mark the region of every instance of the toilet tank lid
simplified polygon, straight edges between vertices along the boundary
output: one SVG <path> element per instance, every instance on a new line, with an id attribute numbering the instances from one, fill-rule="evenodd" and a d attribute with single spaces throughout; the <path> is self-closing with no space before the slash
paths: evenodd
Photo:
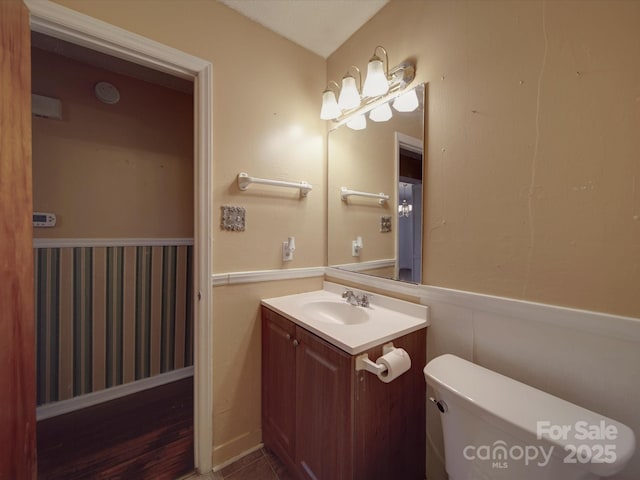
<path id="1" fill-rule="evenodd" d="M 624 467 L 635 451 L 635 437 L 633 431 L 622 423 L 579 406 L 451 354 L 446 354 L 430 360 L 424 369 L 425 379 L 436 391 L 444 389 L 464 401 L 472 404 L 487 414 L 503 421 L 531 436 L 543 439 L 562 449 L 566 449 L 568 445 L 587 445 L 581 449 L 581 453 L 591 453 L 595 460 L 585 459 L 584 467 L 595 474 L 603 476 L 615 474 Z M 605 463 L 594 463 L 600 446 L 613 445 L 614 456 L 603 457 L 612 461 Z"/>

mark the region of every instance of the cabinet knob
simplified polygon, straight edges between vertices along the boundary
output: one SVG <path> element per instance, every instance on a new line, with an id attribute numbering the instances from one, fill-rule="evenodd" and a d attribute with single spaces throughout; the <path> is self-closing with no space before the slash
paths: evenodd
<path id="1" fill-rule="evenodd" d="M 296 339 L 294 339 L 293 342 L 293 346 L 296 347 L 299 345 L 299 341 Z"/>
<path id="2" fill-rule="evenodd" d="M 287 332 L 286 336 L 285 336 L 287 340 L 290 340 L 291 339 L 291 335 L 288 333 Z"/>

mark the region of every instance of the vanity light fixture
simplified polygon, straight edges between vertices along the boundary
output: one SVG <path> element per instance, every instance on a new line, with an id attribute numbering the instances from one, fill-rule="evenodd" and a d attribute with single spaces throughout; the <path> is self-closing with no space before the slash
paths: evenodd
<path id="1" fill-rule="evenodd" d="M 379 106 L 372 109 L 369 114 L 369 118 L 373 121 L 378 122 L 383 122 L 387 121 L 392 118 L 393 115 L 389 104 L 385 102 Z"/>
<path id="2" fill-rule="evenodd" d="M 367 69 L 367 75 L 362 93 L 366 97 L 372 97 L 384 95 L 389 91 L 388 74 L 388 56 L 386 50 L 381 46 L 376 46 L 373 55 L 369 61 Z M 381 49 L 384 54 L 386 62 L 384 65 L 380 57 L 375 54 L 378 49 Z M 385 72 L 385 66 L 387 67 Z"/>
<path id="3" fill-rule="evenodd" d="M 360 114 L 355 116 L 345 123 L 350 128 L 354 130 L 361 130 L 366 128 L 366 119 L 364 114 Z"/>
<path id="4" fill-rule="evenodd" d="M 385 96 L 398 92 L 406 88 L 415 79 L 415 64 L 408 61 L 389 69 L 387 51 L 381 46 L 376 46 L 374 53 L 369 61 L 367 69 L 367 74 L 363 87 L 361 73 L 357 66 L 352 65 L 343 78 L 341 88 L 336 82 L 330 81 L 323 93 L 320 118 L 324 120 L 333 120 L 337 122 L 342 122 L 348 117 L 357 113 L 361 109 L 373 106 L 384 101 Z M 349 72 L 353 69 L 358 72 L 359 81 Z M 330 88 L 331 83 L 339 89 L 336 102 L 336 92 Z M 378 55 L 379 50 L 384 53 L 384 61 Z M 401 111 L 411 111 L 409 110 L 396 110 Z"/>
<path id="5" fill-rule="evenodd" d="M 415 89 L 413 89 L 399 96 L 393 101 L 393 108 L 399 112 L 411 112 L 415 110 L 419 105 L 419 101 Z"/>
<path id="6" fill-rule="evenodd" d="M 327 85 L 327 89 L 323 93 L 323 99 L 321 111 L 320 118 L 324 120 L 327 120 L 339 117 L 341 113 L 340 107 L 338 105 L 336 98 L 335 92 L 329 88 L 329 85 Z M 337 83 L 331 80 L 329 83 L 335 85 L 339 91 L 339 87 Z"/>
<path id="7" fill-rule="evenodd" d="M 342 80 L 342 87 L 338 99 L 338 105 L 341 110 L 348 110 L 356 108 L 360 105 L 361 100 L 360 95 L 360 90 L 356 84 L 356 78 L 348 72 L 346 73 Z M 352 65 L 349 69 L 354 68 L 358 73 L 361 87 L 361 73 L 358 67 Z"/>

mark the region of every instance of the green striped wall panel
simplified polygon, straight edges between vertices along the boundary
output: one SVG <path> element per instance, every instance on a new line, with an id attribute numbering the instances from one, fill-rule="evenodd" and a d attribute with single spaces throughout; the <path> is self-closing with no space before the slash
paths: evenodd
<path id="1" fill-rule="evenodd" d="M 134 246 L 34 248 L 37 375 L 37 405 L 58 401 L 177 369 L 193 365 L 193 299 L 192 272 L 193 247 L 186 245 L 167 245 L 158 247 Z"/>

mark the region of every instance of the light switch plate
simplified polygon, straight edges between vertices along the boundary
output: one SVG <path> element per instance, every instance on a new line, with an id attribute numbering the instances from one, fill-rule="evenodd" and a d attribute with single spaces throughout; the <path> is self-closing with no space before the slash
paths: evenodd
<path id="1" fill-rule="evenodd" d="M 392 228 L 391 224 L 392 220 L 392 216 L 381 216 L 380 219 L 380 232 L 383 233 L 387 233 L 391 232 Z"/>
<path id="2" fill-rule="evenodd" d="M 246 211 L 244 207 L 229 206 L 225 205 L 221 207 L 222 212 L 221 225 L 221 229 L 228 231 L 245 231 L 245 215 Z"/>

